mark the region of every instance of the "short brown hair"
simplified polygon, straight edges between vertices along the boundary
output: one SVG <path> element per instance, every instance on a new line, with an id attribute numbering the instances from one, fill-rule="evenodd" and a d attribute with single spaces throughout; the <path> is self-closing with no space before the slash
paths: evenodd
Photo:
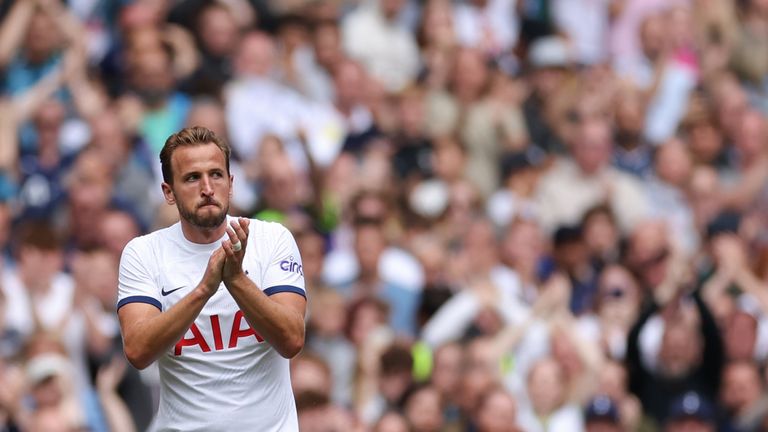
<path id="1" fill-rule="evenodd" d="M 168 137 L 160 153 L 161 169 L 164 183 L 173 184 L 173 176 L 171 162 L 172 154 L 177 148 L 187 146 L 208 144 L 213 143 L 222 151 L 225 157 L 227 174 L 230 172 L 230 162 L 231 148 L 225 140 L 218 136 L 212 131 L 204 127 L 196 126 L 182 129 L 178 132 Z"/>
<path id="2" fill-rule="evenodd" d="M 27 247 L 49 252 L 53 252 L 63 250 L 64 242 L 60 233 L 56 231 L 51 223 L 45 220 L 31 220 L 23 223 L 16 232 L 17 248 Z"/>

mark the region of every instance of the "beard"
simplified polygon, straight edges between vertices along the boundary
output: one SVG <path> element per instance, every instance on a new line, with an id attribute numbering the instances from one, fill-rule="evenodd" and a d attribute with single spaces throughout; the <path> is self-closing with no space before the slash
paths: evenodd
<path id="1" fill-rule="evenodd" d="M 228 204 L 224 209 L 219 201 L 209 200 L 197 205 L 195 209 L 189 209 L 184 206 L 178 201 L 176 202 L 180 217 L 193 225 L 193 226 L 204 229 L 212 229 L 221 225 L 226 219 L 229 209 Z M 197 211 L 200 207 L 211 204 L 217 207 L 220 210 L 213 212 L 207 211 L 201 215 Z"/>

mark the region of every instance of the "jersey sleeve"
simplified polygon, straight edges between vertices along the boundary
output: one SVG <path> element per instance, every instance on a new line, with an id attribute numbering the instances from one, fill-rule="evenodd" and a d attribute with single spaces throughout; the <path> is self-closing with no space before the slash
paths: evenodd
<path id="1" fill-rule="evenodd" d="M 276 237 L 274 251 L 268 263 L 265 274 L 263 290 L 265 294 L 270 295 L 282 292 L 292 292 L 306 297 L 305 284 L 301 257 L 295 241 L 291 233 L 284 227 L 278 224 L 278 228 L 274 234 Z"/>
<path id="2" fill-rule="evenodd" d="M 117 310 L 128 303 L 144 303 L 152 305 L 156 307 L 162 311 L 162 303 L 160 300 L 158 290 L 150 269 L 142 257 L 147 257 L 147 251 L 143 251 L 142 244 L 138 239 L 134 239 L 126 245 L 121 257 L 119 269 L 118 288 L 118 295 Z"/>

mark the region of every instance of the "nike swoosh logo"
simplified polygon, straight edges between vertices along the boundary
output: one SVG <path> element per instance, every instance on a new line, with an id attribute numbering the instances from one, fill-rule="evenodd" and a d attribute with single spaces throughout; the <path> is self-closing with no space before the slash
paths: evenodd
<path id="1" fill-rule="evenodd" d="M 183 288 L 185 287 L 183 286 L 181 286 L 174 289 L 167 291 L 165 291 L 163 287 L 161 290 L 161 294 L 164 296 L 170 295 L 170 294 Z"/>

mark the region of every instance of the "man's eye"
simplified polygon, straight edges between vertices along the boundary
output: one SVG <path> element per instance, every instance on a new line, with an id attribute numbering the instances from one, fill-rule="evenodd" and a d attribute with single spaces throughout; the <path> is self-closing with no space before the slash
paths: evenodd
<path id="1" fill-rule="evenodd" d="M 224 175 L 220 172 L 215 172 L 211 174 L 212 177 L 217 178 L 222 178 L 223 176 Z"/>

